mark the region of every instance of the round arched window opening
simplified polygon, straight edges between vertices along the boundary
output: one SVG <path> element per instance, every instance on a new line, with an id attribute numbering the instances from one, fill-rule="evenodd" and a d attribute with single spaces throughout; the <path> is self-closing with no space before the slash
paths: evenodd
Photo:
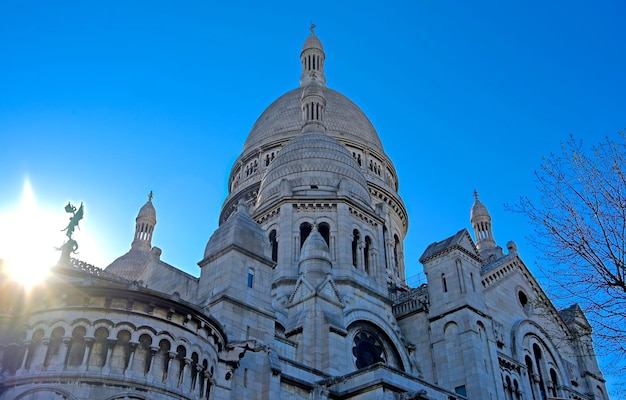
<path id="1" fill-rule="evenodd" d="M 356 367 L 360 369 L 368 367 L 377 363 L 386 363 L 384 349 L 378 338 L 371 333 L 366 331 L 361 331 L 354 336 L 354 344 L 352 350 L 355 360 Z"/>

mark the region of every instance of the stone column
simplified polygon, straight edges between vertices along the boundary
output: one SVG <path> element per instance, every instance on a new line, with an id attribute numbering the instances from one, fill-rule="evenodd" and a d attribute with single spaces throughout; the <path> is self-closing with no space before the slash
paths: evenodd
<path id="1" fill-rule="evenodd" d="M 299 260 L 300 254 L 300 237 L 299 233 L 295 235 L 294 240 L 294 256 L 293 261 L 297 262 Z"/>
<path id="2" fill-rule="evenodd" d="M 365 245 L 364 241 L 360 240 L 357 244 L 357 269 L 364 271 L 364 256 L 363 252 Z"/>
<path id="3" fill-rule="evenodd" d="M 153 382 L 156 377 L 154 375 L 153 371 L 154 361 L 158 352 L 160 348 L 156 346 L 152 346 L 148 349 L 150 349 L 150 359 L 148 364 L 147 365 L 146 378 L 148 382 Z"/>
<path id="4" fill-rule="evenodd" d="M 33 341 L 29 340 L 23 342 L 23 346 L 25 346 L 25 349 L 22 360 L 21 359 L 20 365 L 15 374 L 18 375 L 25 371 L 26 369 L 26 363 L 30 354 Z"/>
<path id="5" fill-rule="evenodd" d="M 390 239 L 388 239 L 385 244 L 387 250 L 386 251 L 386 263 L 387 269 L 389 269 L 394 277 L 396 274 L 396 270 L 399 266 L 395 265 L 394 254 L 394 249 L 395 241 Z"/>
<path id="6" fill-rule="evenodd" d="M 168 381 L 172 383 L 173 386 L 176 386 L 178 378 L 176 375 L 179 371 L 177 370 L 180 368 L 172 368 L 172 360 L 176 360 L 177 353 L 170 351 L 167 354 L 168 356 L 166 360 L 166 367 L 164 370 L 164 374 L 165 376 L 164 381 Z"/>
<path id="7" fill-rule="evenodd" d="M 62 360 L 62 368 L 64 371 L 67 367 L 69 354 L 69 350 L 72 343 L 72 337 L 63 337 L 62 341 L 62 345 L 60 346 L 59 353 L 59 360 Z"/>
<path id="8" fill-rule="evenodd" d="M 178 386 L 184 388 L 188 387 L 190 383 L 189 381 L 190 373 L 191 375 L 190 369 L 190 365 L 192 361 L 192 360 L 188 358 L 184 358 L 184 362 L 182 365 L 182 369 L 180 372 L 178 382 Z"/>
<path id="9" fill-rule="evenodd" d="M 102 368 L 102 373 L 105 374 L 109 374 L 111 370 L 111 359 L 113 351 L 113 349 L 116 343 L 116 340 L 110 339 L 106 339 L 104 342 L 106 346 L 106 353 L 105 360 L 104 364 Z"/>
<path id="10" fill-rule="evenodd" d="M 128 348 L 129 354 L 128 361 L 126 367 L 124 371 L 124 375 L 128 377 L 132 375 L 133 373 L 132 365 L 133 366 L 135 351 L 139 343 L 135 342 L 129 342 L 128 344 Z"/>
<path id="11" fill-rule="evenodd" d="M 85 347 L 84 356 L 81 364 L 79 367 L 79 371 L 84 373 L 87 369 L 89 357 L 90 357 L 93 345 L 95 341 L 95 338 L 84 338 L 85 343 Z"/>
<path id="12" fill-rule="evenodd" d="M 204 376 L 202 374 L 203 369 L 201 365 L 197 364 L 195 366 L 195 378 L 194 380 L 192 376 L 191 389 L 192 391 L 197 389 L 195 388 L 199 388 L 198 393 L 199 391 L 199 398 L 202 394 L 202 385 L 198 383 L 200 382 L 202 378 L 200 377 Z"/>

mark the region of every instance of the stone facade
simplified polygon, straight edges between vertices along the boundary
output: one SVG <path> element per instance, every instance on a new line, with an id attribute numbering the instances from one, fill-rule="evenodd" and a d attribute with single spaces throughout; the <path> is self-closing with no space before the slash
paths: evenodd
<path id="1" fill-rule="evenodd" d="M 604 382 L 593 352 L 590 327 L 578 306 L 557 311 L 520 258 L 515 243 L 508 242 L 506 254 L 493 238 L 490 215 L 476 195 L 470 219 L 475 241 L 466 228 L 428 247 L 420 258 L 428 283 L 414 289 L 406 285 L 403 244 L 408 228 L 408 215 L 398 191 L 398 175 L 372 124 L 353 102 L 325 85 L 323 45 L 312 31 L 302 47 L 300 86 L 277 99 L 256 121 L 229 176 L 229 193 L 220 212 L 220 225 L 208 241 L 197 278 L 160 260 L 161 250 L 150 243 L 157 221 L 151 196 L 139 212 L 131 249 L 103 270 L 75 260 L 57 264 L 47 285 L 26 293 L 3 277 L 0 310 L 0 399 L 34 400 L 53 399 L 436 399 L 607 399 Z"/>

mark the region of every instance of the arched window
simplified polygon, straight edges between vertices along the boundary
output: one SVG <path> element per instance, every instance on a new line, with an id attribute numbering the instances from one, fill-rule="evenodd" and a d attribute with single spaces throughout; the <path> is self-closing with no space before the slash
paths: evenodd
<path id="1" fill-rule="evenodd" d="M 37 329 L 33 334 L 26 361 L 25 368 L 28 369 L 31 367 L 32 361 L 35 354 L 40 348 L 42 344 L 42 340 L 44 336 L 44 331 L 41 329 Z"/>
<path id="2" fill-rule="evenodd" d="M 106 356 L 108 349 L 108 344 L 109 330 L 104 327 L 100 327 L 95 330 L 94 336 L 94 344 L 92 345 L 91 354 L 89 360 L 89 366 L 99 367 L 103 367 L 106 361 Z"/>
<path id="3" fill-rule="evenodd" d="M 512 394 L 512 390 L 513 390 L 510 378 L 509 376 L 506 376 L 505 381 L 504 388 L 505 392 L 505 396 L 507 400 L 511 400 L 513 399 Z"/>
<path id="4" fill-rule="evenodd" d="M 383 226 L 383 248 L 384 254 L 385 266 L 388 268 L 394 269 L 393 266 L 388 265 L 389 261 L 388 260 L 388 250 L 387 252 L 388 238 L 389 234 L 387 229 L 386 226 Z"/>
<path id="5" fill-rule="evenodd" d="M 533 353 L 534 353 L 536 369 L 539 376 L 539 389 L 542 400 L 547 398 L 547 394 L 545 386 L 545 380 L 543 376 L 541 365 L 542 354 L 541 350 L 537 344 L 533 344 Z"/>
<path id="6" fill-rule="evenodd" d="M 190 369 L 191 377 L 191 390 L 195 390 L 196 388 L 199 373 L 198 369 L 198 365 L 199 359 L 198 354 L 195 352 L 192 353 Z"/>
<path id="7" fill-rule="evenodd" d="M 139 375 L 144 376 L 148 371 L 150 365 L 151 357 L 151 351 L 150 347 L 152 344 L 152 337 L 147 334 L 142 334 L 139 338 L 139 343 L 135 351 L 132 366 L 133 371 Z"/>
<path id="8" fill-rule="evenodd" d="M 118 332 L 116 341 L 111 354 L 110 366 L 112 370 L 117 373 L 123 372 L 127 368 L 130 355 L 129 342 L 131 338 L 131 333 L 127 330 L 123 330 Z"/>
<path id="9" fill-rule="evenodd" d="M 52 331 L 51 338 L 48 345 L 48 350 L 44 362 L 45 367 L 52 365 L 58 364 L 63 362 L 63 360 L 59 360 L 62 341 L 65 331 L 63 327 L 57 327 Z"/>
<path id="10" fill-rule="evenodd" d="M 324 222 L 319 224 L 318 229 L 321 235 L 324 239 L 329 247 L 330 249 L 330 225 Z"/>
<path id="11" fill-rule="evenodd" d="M 529 382 L 532 392 L 532 396 L 533 400 L 537 400 L 535 394 L 534 385 L 535 387 L 534 380 L 534 373 L 533 364 L 531 358 L 528 356 L 525 357 L 525 362 L 527 369 L 527 374 Z"/>
<path id="12" fill-rule="evenodd" d="M 271 247 L 271 257 L 272 261 L 277 262 L 278 249 L 277 234 L 276 230 L 272 230 L 269 235 L 269 239 Z"/>
<path id="13" fill-rule="evenodd" d="M 72 333 L 72 337 L 71 342 L 68 358 L 67 364 L 70 366 L 80 366 L 83 360 L 86 347 L 86 344 L 84 338 L 86 334 L 86 330 L 83 326 L 79 326 L 74 329 Z"/>
<path id="14" fill-rule="evenodd" d="M 399 261 L 400 259 L 399 255 L 400 247 L 400 241 L 397 235 L 394 235 L 394 262 L 395 266 L 399 271 L 400 265 Z"/>
<path id="15" fill-rule="evenodd" d="M 551 389 L 551 394 L 553 397 L 557 397 L 557 395 L 558 381 L 556 372 L 554 369 L 550 369 Z"/>
<path id="16" fill-rule="evenodd" d="M 359 231 L 355 229 L 354 231 L 353 229 L 352 251 L 352 261 L 354 268 L 358 267 L 358 255 L 357 257 L 358 251 L 358 244 L 360 240 L 360 235 Z"/>
<path id="17" fill-rule="evenodd" d="M 166 378 L 168 373 L 169 357 L 169 352 L 171 348 L 170 342 L 166 339 L 161 339 L 159 342 L 159 349 L 155 356 L 152 366 L 151 373 L 157 382 L 164 382 Z"/>
<path id="18" fill-rule="evenodd" d="M 364 256 L 364 268 L 365 272 L 369 274 L 370 272 L 370 252 L 372 248 L 372 242 L 370 237 L 366 235 L 365 239 Z"/>
<path id="19" fill-rule="evenodd" d="M 184 371 L 186 354 L 186 350 L 184 346 L 180 345 L 177 348 L 177 353 L 176 358 L 178 362 L 177 364 L 178 368 L 177 379 L 177 385 L 181 385 L 184 379 Z"/>
<path id="20" fill-rule="evenodd" d="M 301 248 L 305 241 L 308 237 L 312 230 L 312 226 L 309 222 L 305 222 L 300 225 L 300 246 Z"/>

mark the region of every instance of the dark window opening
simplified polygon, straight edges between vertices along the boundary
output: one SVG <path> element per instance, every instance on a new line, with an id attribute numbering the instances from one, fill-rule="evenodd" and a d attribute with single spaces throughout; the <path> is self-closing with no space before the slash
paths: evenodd
<path id="1" fill-rule="evenodd" d="M 364 268 L 365 272 L 369 274 L 370 270 L 370 250 L 372 247 L 372 242 L 370 237 L 366 235 L 365 239 L 364 256 Z"/>
<path id="2" fill-rule="evenodd" d="M 357 265 L 358 259 L 357 261 L 358 244 L 360 237 L 359 231 L 355 229 L 354 231 L 353 229 L 352 251 L 352 258 L 353 266 L 355 267 L 359 266 Z"/>
<path id="3" fill-rule="evenodd" d="M 330 228 L 329 224 L 325 223 L 320 223 L 318 227 L 318 230 L 326 242 L 326 243 L 330 248 Z"/>
<path id="4" fill-rule="evenodd" d="M 312 230 L 312 227 L 310 223 L 306 222 L 305 222 L 300 225 L 300 246 L 301 248 L 305 241 L 308 237 Z"/>
<path id="5" fill-rule="evenodd" d="M 271 248 L 271 257 L 272 261 L 277 262 L 278 244 L 276 236 L 277 236 L 276 230 L 272 230 L 270 233 L 269 237 Z"/>
<path id="6" fill-rule="evenodd" d="M 247 287 L 252 289 L 253 285 L 254 271 L 251 269 L 248 270 L 247 281 Z"/>

